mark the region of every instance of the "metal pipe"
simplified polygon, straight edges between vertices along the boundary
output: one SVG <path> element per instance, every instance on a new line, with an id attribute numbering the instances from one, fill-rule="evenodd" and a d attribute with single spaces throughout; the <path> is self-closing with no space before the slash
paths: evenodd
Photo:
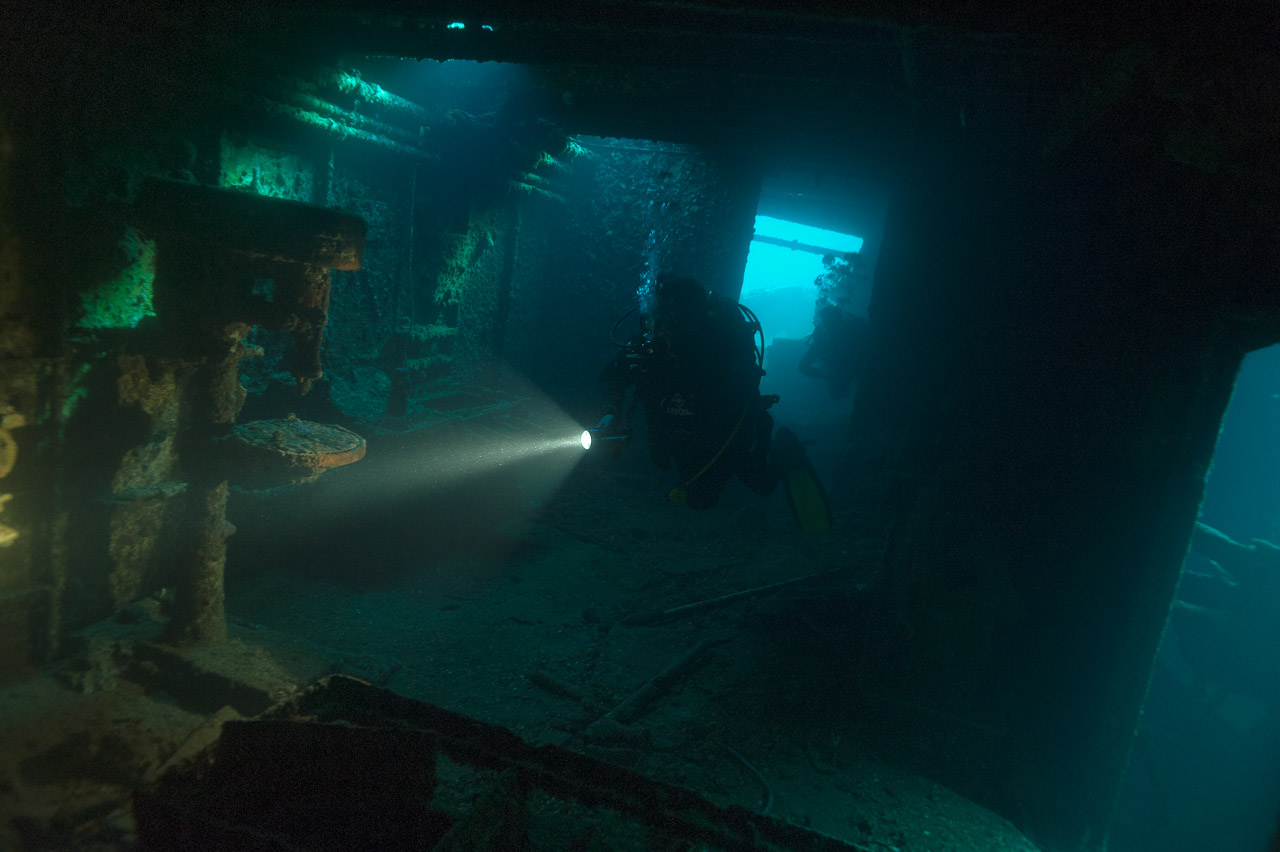
<path id="1" fill-rule="evenodd" d="M 830 249 L 810 244 L 802 243 L 797 240 L 787 240 L 776 237 L 760 234 L 754 234 L 751 240 L 795 250 L 803 251 L 824 256 L 832 256 L 849 259 L 857 257 L 860 253 L 856 251 L 843 251 Z"/>

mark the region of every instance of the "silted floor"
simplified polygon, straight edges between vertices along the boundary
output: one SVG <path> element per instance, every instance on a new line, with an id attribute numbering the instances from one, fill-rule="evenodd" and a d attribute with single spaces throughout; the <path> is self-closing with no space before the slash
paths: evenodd
<path id="1" fill-rule="evenodd" d="M 669 475 L 651 470 L 639 445 L 620 460 L 588 459 L 576 442 L 578 424 L 542 397 L 518 391 L 485 389 L 444 395 L 409 422 L 370 431 L 367 458 L 309 484 L 232 495 L 227 587 L 228 642 L 192 653 L 236 680 L 252 682 L 262 700 L 277 698 L 336 671 L 513 731 L 532 744 L 557 744 L 699 792 L 718 804 L 743 806 L 845 840 L 859 849 L 943 852 L 1032 852 L 1036 847 L 1005 821 L 946 788 L 882 761 L 849 661 L 867 626 L 858 614 L 858 590 L 873 579 L 874 545 L 856 541 L 846 518 L 827 536 L 796 532 L 781 494 L 759 499 L 734 482 L 712 511 L 696 512 L 666 502 Z M 8 744 L 0 769 L 0 843 L 4 848 L 129 850 L 135 842 L 127 803 L 131 790 L 154 779 L 163 765 L 206 745 L 221 719 L 251 714 L 253 707 L 206 707 L 144 673 L 165 666 L 134 652 L 158 635 L 168 598 L 162 592 L 76 637 L 75 651 L 34 682 L 0 692 Z M 814 580 L 661 618 L 636 618 L 814 574 Z M 823 573 L 840 566 L 855 566 L 837 577 Z"/>
<path id="2" fill-rule="evenodd" d="M 347 516 L 322 557 L 238 572 L 228 586 L 228 611 L 237 625 L 279 656 L 294 654 L 417 699 L 508 728 L 534 744 L 554 742 L 700 792 L 719 804 L 740 804 L 873 849 L 966 850 L 1031 850 L 1036 848 L 1005 821 L 933 782 L 883 764 L 858 714 L 848 643 L 858 641 L 856 590 L 873 579 L 865 569 L 731 602 L 648 626 L 627 625 L 627 619 L 846 566 L 872 563 L 843 525 L 828 536 L 796 532 L 781 494 L 761 499 L 733 483 L 717 509 L 697 513 L 664 500 L 669 477 L 633 460 L 586 459 L 578 447 L 566 458 L 520 457 L 451 481 L 439 493 L 427 482 L 369 513 L 364 524 Z M 554 439 L 555 414 L 539 415 L 527 401 L 492 409 L 473 419 L 457 408 L 449 419 L 370 445 L 369 461 L 381 451 L 411 458 L 421 443 L 482 446 L 496 430 L 527 444 Z M 599 720 L 702 642 L 707 650 L 619 727 L 605 728 Z M 376 466 L 362 462 L 319 486 L 348 494 L 366 491 L 355 479 L 386 480 Z"/>

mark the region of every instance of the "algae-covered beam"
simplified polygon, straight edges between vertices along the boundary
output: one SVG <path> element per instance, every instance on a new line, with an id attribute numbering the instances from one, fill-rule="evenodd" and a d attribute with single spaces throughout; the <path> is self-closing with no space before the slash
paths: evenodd
<path id="1" fill-rule="evenodd" d="M 385 90 L 376 84 L 370 83 L 353 74 L 338 70 L 327 70 L 316 74 L 312 79 L 319 87 L 332 89 L 386 109 L 403 113 L 412 117 L 424 124 L 428 123 L 429 118 L 425 109 L 419 105 Z"/>
<path id="2" fill-rule="evenodd" d="M 264 80 L 256 77 L 238 76 L 229 82 L 239 90 L 258 93 L 278 101 L 284 102 L 338 121 L 344 124 L 413 146 L 419 141 L 426 126 L 418 117 L 405 114 L 387 115 L 376 110 L 377 118 L 338 105 L 314 92 L 314 87 L 294 76 L 286 76 L 271 80 Z M 394 123 L 398 117 L 402 121 L 398 124 Z"/>
<path id="3" fill-rule="evenodd" d="M 339 139 L 367 143 L 394 153 L 423 160 L 436 160 L 435 155 L 347 122 L 344 118 L 331 118 L 309 109 L 282 103 L 257 94 L 224 87 L 218 90 L 219 97 L 237 107 L 253 111 L 273 119 L 301 124 L 312 128 Z"/>

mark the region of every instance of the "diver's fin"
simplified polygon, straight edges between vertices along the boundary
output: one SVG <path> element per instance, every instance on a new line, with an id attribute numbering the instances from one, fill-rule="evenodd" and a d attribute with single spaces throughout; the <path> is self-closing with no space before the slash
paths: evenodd
<path id="1" fill-rule="evenodd" d="M 801 529 L 807 532 L 828 532 L 832 525 L 831 513 L 827 496 L 820 480 L 808 459 L 804 444 L 792 430 L 784 427 L 777 430 L 772 442 L 771 465 L 784 485 L 794 518 Z"/>
<path id="2" fill-rule="evenodd" d="M 806 532 L 828 532 L 832 525 L 831 511 L 823 486 L 810 464 L 794 466 L 783 472 L 783 481 L 794 518 L 801 529 Z"/>

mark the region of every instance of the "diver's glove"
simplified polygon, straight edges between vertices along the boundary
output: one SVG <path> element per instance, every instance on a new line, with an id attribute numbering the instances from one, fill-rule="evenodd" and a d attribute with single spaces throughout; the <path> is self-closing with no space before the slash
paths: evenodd
<path id="1" fill-rule="evenodd" d="M 584 431 L 582 437 L 582 442 L 584 449 L 598 451 L 608 446 L 616 458 L 630 438 L 630 430 L 621 425 L 614 413 L 605 413 L 594 428 Z"/>

